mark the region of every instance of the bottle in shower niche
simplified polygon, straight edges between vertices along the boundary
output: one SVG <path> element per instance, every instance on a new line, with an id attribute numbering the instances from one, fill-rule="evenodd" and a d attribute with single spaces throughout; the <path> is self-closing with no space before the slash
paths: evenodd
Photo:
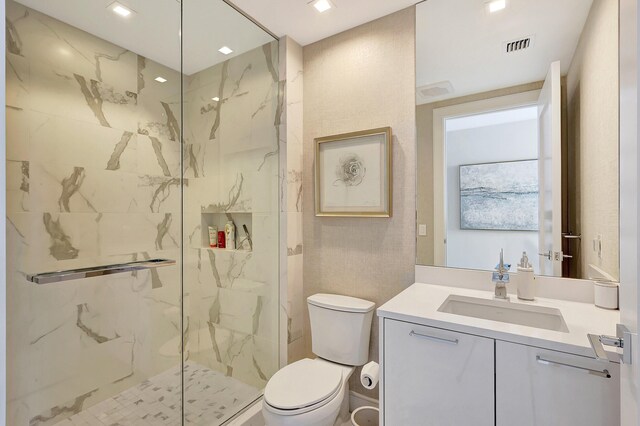
<path id="1" fill-rule="evenodd" d="M 218 247 L 218 228 L 215 226 L 208 226 L 209 240 L 209 244 L 211 248 L 215 248 Z"/>
<path id="2" fill-rule="evenodd" d="M 236 231 L 234 223 L 232 221 L 228 221 L 225 225 L 225 243 L 226 249 L 233 250 L 235 249 L 235 237 Z"/>

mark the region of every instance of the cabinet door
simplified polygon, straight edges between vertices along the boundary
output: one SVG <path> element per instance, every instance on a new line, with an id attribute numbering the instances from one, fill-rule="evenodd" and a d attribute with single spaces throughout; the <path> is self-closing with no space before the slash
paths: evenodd
<path id="1" fill-rule="evenodd" d="M 470 426 L 494 426 L 494 341 L 490 339 L 392 320 L 384 320 L 384 390 L 384 420 L 386 426 Z"/>
<path id="2" fill-rule="evenodd" d="M 619 365 L 615 363 L 603 363 L 591 358 L 550 351 L 528 346 L 496 341 L 496 425 L 501 426 L 525 426 L 529 425 L 560 426 L 588 426 L 619 425 Z M 610 377 L 602 373 L 606 369 Z"/>

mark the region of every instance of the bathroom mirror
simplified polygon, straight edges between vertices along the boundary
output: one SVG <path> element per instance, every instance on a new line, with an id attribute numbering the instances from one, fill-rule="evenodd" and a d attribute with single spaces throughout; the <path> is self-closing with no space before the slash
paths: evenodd
<path id="1" fill-rule="evenodd" d="M 498 261 L 501 248 L 506 261 L 514 269 L 525 250 L 536 274 L 575 278 L 619 280 L 618 33 L 618 0 L 429 0 L 416 5 L 416 21 L 417 215 L 417 264 L 492 271 Z"/>

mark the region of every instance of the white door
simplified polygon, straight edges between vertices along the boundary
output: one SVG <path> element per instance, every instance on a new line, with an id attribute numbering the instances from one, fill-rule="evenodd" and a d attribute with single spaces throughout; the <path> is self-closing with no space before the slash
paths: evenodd
<path id="1" fill-rule="evenodd" d="M 632 332 L 631 353 L 632 357 L 631 364 L 621 364 L 621 426 L 634 426 L 640 424 L 638 412 L 640 393 L 640 348 L 637 337 L 639 317 L 638 281 L 639 277 L 640 253 L 638 241 L 639 206 L 638 199 L 639 184 L 638 162 L 639 158 L 638 141 L 638 22 L 638 0 L 620 0 L 620 46 L 620 80 L 620 217 L 620 304 L 621 322 Z"/>
<path id="2" fill-rule="evenodd" d="M 538 100 L 539 150 L 538 154 L 539 172 L 539 252 L 541 256 L 540 263 L 540 275 L 562 276 L 562 224 L 561 220 L 562 210 L 562 187 L 561 148 L 561 78 L 560 61 L 555 61 L 550 67 Z"/>

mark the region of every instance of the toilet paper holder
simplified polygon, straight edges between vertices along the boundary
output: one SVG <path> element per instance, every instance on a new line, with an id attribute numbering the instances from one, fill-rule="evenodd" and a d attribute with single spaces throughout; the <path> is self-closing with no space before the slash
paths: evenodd
<path id="1" fill-rule="evenodd" d="M 376 361 L 371 361 L 363 366 L 360 376 L 360 380 L 363 387 L 370 390 L 375 388 L 377 386 L 379 379 L 379 365 Z"/>

